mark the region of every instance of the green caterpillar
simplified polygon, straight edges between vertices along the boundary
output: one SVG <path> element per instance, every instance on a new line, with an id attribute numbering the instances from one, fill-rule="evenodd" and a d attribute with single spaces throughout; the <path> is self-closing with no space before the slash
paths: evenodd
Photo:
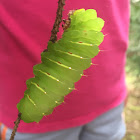
<path id="1" fill-rule="evenodd" d="M 46 52 L 41 52 L 41 57 L 42 63 L 34 66 L 33 69 L 34 77 L 26 81 L 27 86 L 27 90 L 25 91 L 24 96 L 21 100 L 17 105 L 18 110 L 22 113 L 21 118 L 24 122 L 28 123 L 33 122 L 39 122 L 43 116 L 48 115 L 52 113 L 54 108 L 59 105 L 64 101 L 64 97 L 71 92 L 74 88 L 74 83 L 81 79 L 82 74 L 83 76 L 83 71 L 91 66 L 91 59 L 98 54 L 99 50 L 98 46 L 100 45 L 103 40 L 104 36 L 101 31 L 104 25 L 104 21 L 100 18 L 97 18 L 97 14 L 95 10 L 91 9 L 86 10 L 84 9 L 79 9 L 74 12 L 70 17 L 71 21 L 70 27 L 64 31 L 62 38 L 55 43 L 48 42 L 48 47 Z"/>

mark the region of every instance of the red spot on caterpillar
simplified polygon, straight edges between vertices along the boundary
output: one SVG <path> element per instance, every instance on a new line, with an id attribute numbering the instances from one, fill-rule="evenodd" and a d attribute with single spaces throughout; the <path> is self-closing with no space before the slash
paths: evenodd
<path id="1" fill-rule="evenodd" d="M 73 53 L 69 52 L 67 53 L 71 54 Z"/>
<path id="2" fill-rule="evenodd" d="M 84 43 L 82 42 L 77 42 L 80 43 Z"/>
<path id="3" fill-rule="evenodd" d="M 39 87 L 38 83 L 37 86 Z"/>
<path id="4" fill-rule="evenodd" d="M 49 76 L 51 74 L 47 72 L 46 72 Z"/>
<path id="5" fill-rule="evenodd" d="M 58 61 L 59 64 L 63 64 L 62 63 Z"/>
<path id="6" fill-rule="evenodd" d="M 30 98 L 29 94 L 28 97 Z"/>

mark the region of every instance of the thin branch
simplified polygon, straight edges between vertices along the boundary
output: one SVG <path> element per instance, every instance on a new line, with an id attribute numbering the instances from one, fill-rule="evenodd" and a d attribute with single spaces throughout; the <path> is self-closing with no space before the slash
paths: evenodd
<path id="1" fill-rule="evenodd" d="M 21 113 L 19 113 L 18 116 L 17 120 L 14 122 L 15 125 L 11 135 L 10 140 L 14 140 L 14 137 L 16 133 L 17 129 L 21 119 Z"/>
<path id="2" fill-rule="evenodd" d="M 57 13 L 54 25 L 53 26 L 53 30 L 52 28 L 51 34 L 50 41 L 55 42 L 57 39 L 57 32 L 59 32 L 59 26 L 62 21 L 62 17 L 63 7 L 65 4 L 65 0 L 59 0 L 58 2 L 58 6 Z"/>
<path id="3" fill-rule="evenodd" d="M 58 2 L 58 6 L 57 13 L 54 25 L 53 26 L 53 30 L 52 28 L 51 34 L 50 41 L 55 42 L 57 39 L 57 32 L 59 32 L 59 26 L 62 21 L 62 17 L 63 7 L 65 4 L 65 0 L 59 0 Z M 21 113 L 19 113 L 18 116 L 17 120 L 14 122 L 15 124 L 14 128 L 11 135 L 10 140 L 14 140 L 15 135 L 19 124 L 21 119 Z"/>

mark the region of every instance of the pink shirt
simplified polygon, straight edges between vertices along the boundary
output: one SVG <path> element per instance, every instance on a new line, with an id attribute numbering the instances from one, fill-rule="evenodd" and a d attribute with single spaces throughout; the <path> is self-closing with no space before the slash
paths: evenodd
<path id="1" fill-rule="evenodd" d="M 98 65 L 94 65 L 85 71 L 85 75 L 75 85 L 76 89 L 65 98 L 65 102 L 54 110 L 53 114 L 43 118 L 39 123 L 32 123 L 28 124 L 21 121 L 18 130 L 20 132 L 37 133 L 58 130 L 82 125 L 89 122 L 103 113 L 117 106 L 124 100 L 126 95 L 125 78 L 125 74 L 124 70 L 126 53 L 128 42 L 129 12 L 129 0 L 82 0 L 66 0 L 64 15 L 64 19 L 70 9 L 83 8 L 87 9 L 92 8 L 97 10 L 98 16 L 105 20 L 105 25 L 102 32 L 106 35 L 103 43 L 99 46 L 101 51 L 92 61 Z M 52 27 L 55 19 L 57 7 L 57 0 L 49 0 L 51 1 L 43 0 L 1 0 L 0 3 L 0 121 L 9 127 L 13 128 L 15 119 L 17 118 L 18 111 L 16 107 L 17 104 L 23 96 L 26 86 L 25 81 L 33 76 L 33 65 L 37 64 L 41 62 L 40 53 L 46 48 L 48 39 L 49 40 Z M 62 34 L 62 30 L 61 28 L 60 34 Z"/>

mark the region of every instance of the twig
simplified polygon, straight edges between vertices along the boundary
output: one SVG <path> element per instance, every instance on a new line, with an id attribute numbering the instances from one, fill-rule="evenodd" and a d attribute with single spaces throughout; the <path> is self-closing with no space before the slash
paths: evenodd
<path id="1" fill-rule="evenodd" d="M 57 39 L 57 33 L 59 30 L 59 26 L 62 21 L 62 17 L 63 7 L 65 4 L 65 0 L 59 0 L 58 2 L 58 6 L 57 13 L 54 25 L 53 26 L 53 30 L 52 28 L 51 34 L 50 41 L 55 42 Z"/>
<path id="2" fill-rule="evenodd" d="M 10 140 L 14 140 L 14 137 L 16 132 L 21 119 L 21 113 L 19 113 L 18 116 L 17 120 L 14 122 L 15 124 L 14 128 L 11 135 Z"/>
<path id="3" fill-rule="evenodd" d="M 55 42 L 57 39 L 57 33 L 59 30 L 59 26 L 62 21 L 62 17 L 63 7 L 65 4 L 65 0 L 59 0 L 58 2 L 58 6 L 57 13 L 54 25 L 53 26 L 53 30 L 52 28 L 51 34 L 50 41 Z M 21 119 L 21 113 L 19 113 L 18 116 L 17 120 L 14 122 L 15 124 L 14 128 L 11 135 L 10 140 L 14 140 L 14 137 L 16 133 L 17 129 Z"/>

